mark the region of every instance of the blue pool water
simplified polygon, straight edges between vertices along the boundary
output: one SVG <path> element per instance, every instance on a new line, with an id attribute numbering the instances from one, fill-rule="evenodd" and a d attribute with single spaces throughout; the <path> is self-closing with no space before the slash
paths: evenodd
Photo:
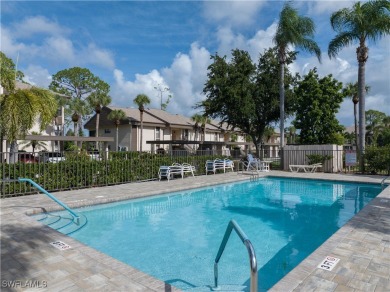
<path id="1" fill-rule="evenodd" d="M 259 286 L 262 291 L 270 288 L 343 225 L 381 191 L 380 187 L 375 185 L 316 180 L 289 179 L 268 177 L 254 182 L 241 182 L 174 193 L 168 195 L 95 206 L 76 210 L 88 218 L 88 225 L 70 236 L 90 246 L 153 276 L 182 289 L 188 289 L 200 286 L 213 285 L 213 263 L 228 223 L 232 218 L 236 221 L 252 242 L 257 256 L 259 273 Z M 226 285 L 249 285 L 249 261 L 246 249 L 236 234 L 232 234 L 219 265 L 219 283 Z"/>

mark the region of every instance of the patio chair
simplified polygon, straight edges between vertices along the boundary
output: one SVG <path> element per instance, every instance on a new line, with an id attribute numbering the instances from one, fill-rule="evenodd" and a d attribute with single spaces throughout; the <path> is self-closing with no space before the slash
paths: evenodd
<path id="1" fill-rule="evenodd" d="M 184 163 L 180 166 L 182 166 L 183 175 L 185 173 L 191 173 L 194 178 L 194 176 L 195 166 L 191 166 L 193 165 L 186 163 Z"/>
<path id="2" fill-rule="evenodd" d="M 317 164 L 305 165 L 289 165 L 289 168 L 291 172 L 300 172 L 298 171 L 302 170 L 307 173 L 311 172 L 312 173 L 317 171 L 317 169 L 322 167 L 322 163 L 315 163 Z"/>

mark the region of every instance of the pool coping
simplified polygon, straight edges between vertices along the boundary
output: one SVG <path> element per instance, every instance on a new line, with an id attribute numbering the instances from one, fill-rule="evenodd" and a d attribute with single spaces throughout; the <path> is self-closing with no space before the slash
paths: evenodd
<path id="1" fill-rule="evenodd" d="M 48 227 L 26 215 L 41 212 L 43 208 L 51 211 L 59 208 L 43 194 L 5 199 L 0 200 L 1 228 L 1 268 L 2 288 L 6 291 L 25 291 L 21 284 L 34 280 L 39 284 L 46 283 L 49 290 L 63 291 L 98 290 L 143 291 L 178 291 L 180 290 L 89 247 Z M 288 274 L 271 288 L 272 291 L 324 291 L 382 291 L 390 291 L 390 186 L 373 200 L 360 212 Z M 163 193 L 208 186 L 242 180 L 248 180 L 249 176 L 235 173 L 228 173 L 165 181 L 155 181 L 53 193 L 58 198 L 73 208 L 156 195 Z M 273 176 L 335 180 L 364 183 L 380 183 L 382 177 L 372 176 L 314 173 L 296 173 L 273 171 L 260 176 Z M 342 259 L 332 271 L 324 271 L 316 267 L 328 255 Z M 70 245 L 71 249 L 61 251 L 52 247 L 49 242 L 62 241 Z M 12 283 L 17 287 L 9 287 Z"/>

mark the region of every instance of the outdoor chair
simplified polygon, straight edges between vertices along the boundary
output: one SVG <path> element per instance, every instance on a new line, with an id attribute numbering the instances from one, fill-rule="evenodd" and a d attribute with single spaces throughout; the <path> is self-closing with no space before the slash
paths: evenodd
<path id="1" fill-rule="evenodd" d="M 317 169 L 322 167 L 322 163 L 315 163 L 317 164 L 305 165 L 289 165 L 289 168 L 291 172 L 300 172 L 298 171 L 302 170 L 307 173 L 311 172 L 312 173 L 317 171 Z"/>

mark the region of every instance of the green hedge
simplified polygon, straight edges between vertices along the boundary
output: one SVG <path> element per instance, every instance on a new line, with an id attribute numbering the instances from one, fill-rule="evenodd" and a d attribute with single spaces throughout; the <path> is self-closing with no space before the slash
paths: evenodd
<path id="1" fill-rule="evenodd" d="M 93 187 L 140 181 L 153 180 L 157 178 L 159 167 L 163 165 L 171 165 L 174 163 L 188 163 L 196 167 L 196 175 L 201 175 L 205 174 L 205 164 L 206 160 L 213 160 L 221 156 L 175 156 L 133 152 L 110 152 L 109 159 L 99 161 L 95 160 L 91 160 L 89 156 L 83 154 L 67 153 L 66 160 L 58 163 L 37 163 L 27 164 L 23 163 L 7 164 L 0 164 L 1 177 L 12 179 L 16 179 L 20 177 L 32 179 L 48 191 L 55 191 L 76 189 Z M 34 189 L 25 183 L 11 182 L 6 182 L 0 186 L 2 197 L 6 197 L 13 195 L 36 193 Z"/>

